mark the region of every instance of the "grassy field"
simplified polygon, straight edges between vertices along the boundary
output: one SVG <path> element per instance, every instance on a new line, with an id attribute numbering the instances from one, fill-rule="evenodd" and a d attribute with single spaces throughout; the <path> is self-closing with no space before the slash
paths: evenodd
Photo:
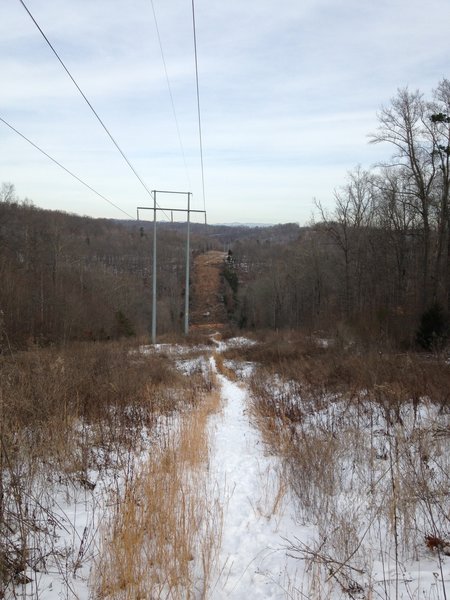
<path id="1" fill-rule="evenodd" d="M 61 348 L 34 349 L 0 357 L 0 597 L 132 599 L 139 598 L 213 598 L 227 501 L 216 493 L 222 483 L 209 480 L 214 430 L 208 426 L 211 416 L 222 411 L 219 378 L 245 397 L 239 434 L 250 435 L 243 424 L 247 415 L 261 433 L 264 444 L 252 449 L 258 465 L 257 452 L 268 453 L 279 461 L 276 490 L 268 500 L 274 514 L 287 502 L 295 508 L 294 530 L 307 532 L 280 540 L 280 550 L 296 560 L 299 575 L 290 579 L 286 597 L 312 600 L 418 598 L 446 600 L 450 543 L 450 365 L 443 355 L 381 353 L 324 339 L 284 333 L 261 336 L 251 344 L 240 339 L 179 346 L 172 340 L 153 349 L 138 343 L 77 343 Z M 213 456 L 216 465 L 226 458 Z"/>
<path id="2" fill-rule="evenodd" d="M 450 365 L 441 356 L 401 355 L 362 351 L 355 347 L 343 348 L 331 343 L 309 338 L 272 336 L 257 345 L 231 349 L 224 353 L 229 369 L 238 361 L 251 361 L 255 365 L 250 383 L 252 392 L 252 412 L 271 451 L 282 457 L 286 482 L 294 494 L 299 520 L 315 528 L 313 541 L 288 540 L 289 552 L 308 564 L 302 594 L 309 598 L 335 598 L 338 589 L 344 598 L 419 598 L 418 578 L 409 574 L 430 557 L 437 558 L 438 571 L 432 579 L 423 583 L 433 598 L 447 598 L 445 578 L 442 568 L 444 556 L 450 554 Z"/>
<path id="3" fill-rule="evenodd" d="M 116 535 L 106 553 L 106 535 L 100 536 L 106 517 L 113 532 L 120 526 L 111 523 L 124 519 L 132 498 L 146 486 L 149 502 L 151 488 L 163 498 L 172 501 L 161 486 L 150 484 L 158 465 L 181 469 L 186 460 L 203 461 L 206 441 L 198 437 L 207 413 L 217 400 L 212 379 L 199 370 L 187 377 L 175 367 L 174 360 L 167 355 L 143 354 L 137 344 L 115 343 L 80 343 L 60 348 L 38 349 L 1 357 L 0 362 L 0 595 L 15 594 L 20 584 L 36 594 L 40 584 L 46 585 L 46 572 L 59 573 L 63 589 L 70 590 L 72 577 L 83 574 L 83 566 L 99 560 L 104 574 L 118 544 Z M 173 494 L 183 495 L 184 489 L 175 472 L 161 474 L 174 484 Z M 199 447 L 186 448 L 186 430 L 195 426 Z M 178 523 L 168 523 L 166 527 L 178 527 Z M 104 578 L 98 588 L 105 589 Z"/>

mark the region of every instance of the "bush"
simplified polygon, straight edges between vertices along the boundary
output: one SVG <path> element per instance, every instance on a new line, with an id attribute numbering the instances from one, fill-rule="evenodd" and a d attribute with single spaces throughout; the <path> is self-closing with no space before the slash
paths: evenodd
<path id="1" fill-rule="evenodd" d="M 223 275 L 226 280 L 230 286 L 234 296 L 237 294 L 239 285 L 238 276 L 235 270 L 229 265 L 225 265 L 224 269 L 223 270 Z"/>
<path id="2" fill-rule="evenodd" d="M 449 329 L 448 324 L 448 319 L 439 303 L 435 303 L 422 314 L 420 324 L 416 336 L 416 341 L 419 346 L 427 350 L 437 350 L 442 348 L 445 344 L 448 338 L 448 333 Z"/>
<path id="3" fill-rule="evenodd" d="M 116 325 L 116 331 L 117 337 L 131 337 L 136 335 L 132 324 L 130 320 L 122 311 L 123 310 L 118 310 L 115 315 Z"/>

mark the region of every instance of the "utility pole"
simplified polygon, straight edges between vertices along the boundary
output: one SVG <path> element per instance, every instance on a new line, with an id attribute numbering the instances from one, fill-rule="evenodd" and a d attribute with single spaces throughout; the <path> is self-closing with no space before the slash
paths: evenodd
<path id="1" fill-rule="evenodd" d="M 153 190 L 152 193 L 154 201 L 153 207 L 137 207 L 137 219 L 139 222 L 139 210 L 153 210 L 153 256 L 152 279 L 152 323 L 151 330 L 152 344 L 156 344 L 157 306 L 157 211 L 171 211 L 171 220 L 173 223 L 173 212 L 182 212 L 187 213 L 187 230 L 186 253 L 186 269 L 185 292 L 184 333 L 187 336 L 189 332 L 189 311 L 190 289 L 189 281 L 190 279 L 190 221 L 191 213 L 200 213 L 204 214 L 205 226 L 207 222 L 205 210 L 195 210 L 191 209 L 191 192 L 168 191 L 162 190 Z M 159 207 L 156 200 L 157 194 L 178 194 L 187 196 L 187 209 L 171 208 L 167 208 Z"/>
<path id="2" fill-rule="evenodd" d="M 152 280 L 152 288 L 153 286 L 152 295 L 152 344 L 154 345 L 156 342 L 156 327 L 157 297 L 157 255 L 156 257 L 157 249 L 157 241 L 156 237 L 157 231 L 156 225 L 157 221 L 157 207 L 156 196 L 157 192 L 153 191 L 154 204 L 153 213 L 153 257 Z"/>
<path id="3" fill-rule="evenodd" d="M 186 259 L 186 272 L 185 295 L 185 321 L 184 332 L 187 337 L 189 330 L 189 306 L 190 274 L 190 198 L 191 194 L 188 192 L 187 209 L 187 236 Z"/>

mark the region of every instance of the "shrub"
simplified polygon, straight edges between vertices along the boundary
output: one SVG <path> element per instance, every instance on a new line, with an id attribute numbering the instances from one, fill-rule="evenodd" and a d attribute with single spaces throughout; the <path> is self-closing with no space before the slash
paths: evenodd
<path id="1" fill-rule="evenodd" d="M 442 348 L 446 343 L 448 336 L 448 320 L 441 306 L 437 303 L 435 303 L 422 314 L 420 324 L 416 336 L 416 340 L 419 346 L 427 350 L 436 350 Z"/>
<path id="2" fill-rule="evenodd" d="M 117 336 L 120 337 L 131 337 L 136 335 L 132 324 L 129 318 L 120 310 L 115 313 Z"/>

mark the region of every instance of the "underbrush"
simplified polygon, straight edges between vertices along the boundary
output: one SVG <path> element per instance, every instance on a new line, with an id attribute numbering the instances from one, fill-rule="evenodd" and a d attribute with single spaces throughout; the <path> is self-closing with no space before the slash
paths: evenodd
<path id="1" fill-rule="evenodd" d="M 19 586 L 26 586 L 26 594 L 38 597 L 38 588 L 50 571 L 58 571 L 65 582 L 64 586 L 67 593 L 71 590 L 71 580 L 98 551 L 94 543 L 106 493 L 125 485 L 136 477 L 136 456 L 161 435 L 160 426 L 161 418 L 186 405 L 196 405 L 200 392 L 208 387 L 200 373 L 188 379 L 176 370 L 166 357 L 143 356 L 126 343 L 80 343 L 61 348 L 38 349 L 0 358 L 0 597 L 15 597 Z M 75 510 L 83 514 L 81 531 L 72 521 L 68 513 Z M 88 503 L 93 514 L 85 515 Z"/>
<path id="2" fill-rule="evenodd" d="M 284 379 L 300 384 L 304 393 L 311 391 L 315 398 L 318 393 L 344 393 L 348 396 L 357 395 L 363 390 L 377 390 L 380 398 L 385 390 L 389 403 L 405 400 L 415 402 L 425 396 L 430 397 L 444 409 L 450 406 L 450 364 L 440 355 L 404 354 L 354 347 L 345 348 L 331 340 L 323 340 L 312 337 L 288 334 L 266 336 L 262 343 L 232 347 L 223 353 L 224 358 L 237 359 L 254 362 L 263 367 L 270 373 L 279 375 Z"/>
<path id="3" fill-rule="evenodd" d="M 136 480 L 125 491 L 124 497 L 104 528 L 100 555 L 96 562 L 97 597 L 108 599 L 163 598 L 207 598 L 216 556 L 221 544 L 222 524 L 222 507 L 208 485 L 206 468 L 209 456 L 208 423 L 209 415 L 219 410 L 220 396 L 216 390 L 203 395 L 202 401 L 188 413 L 184 413 L 153 449 Z"/>
<path id="4" fill-rule="evenodd" d="M 294 493 L 299 521 L 312 527 L 310 540 L 287 540 L 289 553 L 305 563 L 303 581 L 292 582 L 293 597 L 324 598 L 412 598 L 425 597 L 446 599 L 450 543 L 450 365 L 415 355 L 362 354 L 355 349 L 344 350 L 298 339 L 294 341 L 283 340 L 274 345 L 251 346 L 226 353 L 229 358 L 242 358 L 259 362 L 251 381 L 253 401 L 252 411 L 271 450 L 282 457 L 285 477 Z M 422 562 L 431 561 L 424 573 L 419 573 Z"/>

